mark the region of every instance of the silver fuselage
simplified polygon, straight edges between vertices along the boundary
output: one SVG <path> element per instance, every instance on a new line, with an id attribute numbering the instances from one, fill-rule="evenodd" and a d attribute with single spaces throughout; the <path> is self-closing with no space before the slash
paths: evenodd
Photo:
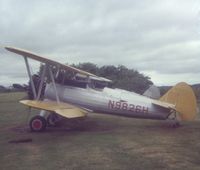
<path id="1" fill-rule="evenodd" d="M 70 86 L 66 86 L 58 84 L 56 84 L 56 87 L 59 98 L 62 102 L 65 102 L 73 104 L 77 106 L 91 110 L 94 112 L 125 116 L 128 117 L 142 118 L 151 119 L 167 119 L 170 113 L 170 110 L 159 107 L 152 104 L 152 99 L 146 97 L 135 93 L 120 89 L 113 89 L 105 87 L 104 89 L 100 90 L 89 88 L 82 88 Z M 45 98 L 52 100 L 56 100 L 56 95 L 55 90 L 52 83 L 46 85 L 45 92 Z"/>

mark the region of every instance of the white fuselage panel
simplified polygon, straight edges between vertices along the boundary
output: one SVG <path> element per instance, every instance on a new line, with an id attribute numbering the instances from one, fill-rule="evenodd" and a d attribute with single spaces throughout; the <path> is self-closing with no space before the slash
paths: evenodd
<path id="1" fill-rule="evenodd" d="M 89 88 L 82 88 L 69 86 L 65 86 L 56 84 L 58 95 L 61 101 L 69 103 L 88 109 L 93 110 L 94 112 L 111 114 L 132 117 L 144 118 L 157 119 L 166 119 L 170 113 L 168 109 L 161 108 L 156 106 L 152 104 L 152 99 L 146 97 L 135 93 L 124 90 L 118 89 L 104 88 L 102 91 Z M 52 100 L 56 100 L 56 96 L 54 88 L 51 82 L 50 84 L 47 84 L 45 91 L 45 97 Z"/>

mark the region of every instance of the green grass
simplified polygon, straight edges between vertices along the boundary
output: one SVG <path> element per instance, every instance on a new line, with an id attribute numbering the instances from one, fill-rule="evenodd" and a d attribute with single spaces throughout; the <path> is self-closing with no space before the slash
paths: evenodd
<path id="1" fill-rule="evenodd" d="M 60 128 L 49 128 L 43 133 L 30 133 L 28 129 L 27 113 L 28 109 L 16 101 L 25 97 L 24 93 L 5 93 L 0 95 L 0 170 L 18 170 L 34 169 L 41 170 L 45 169 L 52 170 L 56 169 L 79 170 L 127 170 L 134 169 L 138 170 L 147 169 L 166 169 L 197 170 L 200 166 L 200 124 L 199 120 L 192 122 L 184 123 L 179 129 L 173 129 L 169 126 L 169 122 L 161 121 L 143 120 L 119 117 L 97 114 L 90 114 L 85 121 L 82 129 L 78 130 L 71 130 L 67 128 L 65 122 Z M 27 143 L 17 143 L 19 144 L 8 143 L 9 140 L 30 138 L 34 141 Z"/>

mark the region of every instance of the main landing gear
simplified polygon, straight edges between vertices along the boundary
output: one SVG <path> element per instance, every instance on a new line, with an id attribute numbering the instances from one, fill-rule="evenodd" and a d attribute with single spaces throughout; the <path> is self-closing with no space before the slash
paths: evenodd
<path id="1" fill-rule="evenodd" d="M 47 122 L 45 118 L 39 115 L 38 115 L 36 116 L 35 116 L 30 120 L 29 125 L 32 132 L 41 132 L 45 130 L 47 125 Z"/>
<path id="2" fill-rule="evenodd" d="M 55 127 L 59 125 L 61 123 L 65 125 L 67 128 L 68 129 L 80 129 L 84 124 L 83 125 L 84 118 L 66 119 L 62 119 L 64 118 L 60 116 L 53 112 L 51 112 L 47 117 L 43 115 L 39 115 L 32 117 L 29 123 L 30 129 L 33 132 L 43 132 L 46 128 L 47 127 Z M 63 123 L 62 122 L 62 120 L 66 120 Z"/>
<path id="3" fill-rule="evenodd" d="M 45 130 L 47 126 L 54 127 L 55 127 L 57 122 L 59 121 L 59 117 L 54 113 L 50 113 L 47 117 L 46 119 L 44 116 L 42 116 L 38 115 L 31 118 L 30 123 L 29 121 L 30 130 L 33 132 L 41 132 Z"/>
<path id="4" fill-rule="evenodd" d="M 47 125 L 50 127 L 55 127 L 59 124 L 58 123 L 61 119 L 58 115 L 52 112 L 53 113 L 50 113 L 47 117 L 46 122 L 47 120 Z"/>

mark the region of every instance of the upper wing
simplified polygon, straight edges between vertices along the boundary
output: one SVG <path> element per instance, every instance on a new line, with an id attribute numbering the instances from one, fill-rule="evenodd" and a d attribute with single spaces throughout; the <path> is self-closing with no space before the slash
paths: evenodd
<path id="1" fill-rule="evenodd" d="M 43 56 L 38 55 L 28 51 L 22 49 L 11 47 L 5 47 L 5 49 L 9 51 L 23 56 L 28 57 L 35 60 L 55 66 L 61 69 L 68 70 L 69 72 L 69 70 L 74 72 L 77 73 L 87 76 L 95 77 L 97 79 L 101 81 L 105 81 L 110 82 L 111 80 L 105 78 L 99 77 L 93 74 L 76 68 L 68 65 L 63 64 L 53 60 L 47 58 Z"/>
<path id="2" fill-rule="evenodd" d="M 69 118 L 74 118 L 85 117 L 86 115 L 86 111 L 73 105 L 65 103 L 59 103 L 51 101 L 45 101 L 27 100 L 21 100 L 20 103 L 24 104 L 24 105 L 39 109 L 50 111 L 52 111 L 64 117 Z"/>

